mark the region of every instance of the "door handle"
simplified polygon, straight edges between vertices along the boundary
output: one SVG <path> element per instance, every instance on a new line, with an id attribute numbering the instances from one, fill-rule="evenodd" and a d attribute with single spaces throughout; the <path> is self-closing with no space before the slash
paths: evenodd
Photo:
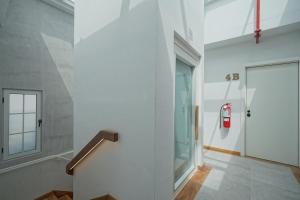
<path id="1" fill-rule="evenodd" d="M 247 117 L 251 117 L 251 111 L 249 110 L 247 110 Z"/>

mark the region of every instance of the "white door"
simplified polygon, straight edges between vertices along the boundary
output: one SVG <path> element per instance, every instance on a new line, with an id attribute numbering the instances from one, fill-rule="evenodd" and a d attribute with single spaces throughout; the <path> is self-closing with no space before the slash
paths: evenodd
<path id="1" fill-rule="evenodd" d="M 298 95 L 299 91 L 298 84 L 298 63 L 291 63 L 287 64 L 281 64 L 269 66 L 255 67 L 247 68 L 247 78 L 246 82 L 247 90 L 246 132 L 246 155 L 250 156 L 283 163 L 298 166 L 298 158 L 299 149 L 298 145 L 299 141 L 298 126 Z"/>

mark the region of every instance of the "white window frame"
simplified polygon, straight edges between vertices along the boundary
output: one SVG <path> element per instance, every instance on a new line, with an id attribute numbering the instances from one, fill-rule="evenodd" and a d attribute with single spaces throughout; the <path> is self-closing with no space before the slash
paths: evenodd
<path id="1" fill-rule="evenodd" d="M 41 122 L 39 127 L 39 120 L 42 120 L 42 93 L 41 91 L 33 90 L 29 90 L 7 89 L 3 89 L 3 101 L 4 99 L 3 106 L 4 110 L 3 114 L 4 124 L 3 124 L 4 129 L 3 134 L 4 132 L 3 149 L 3 160 L 6 160 L 18 158 L 27 156 L 41 152 L 41 138 L 42 128 L 42 124 Z M 35 95 L 37 96 L 36 105 L 37 105 L 36 110 L 36 149 L 28 151 L 24 151 L 15 154 L 9 155 L 9 102 L 9 94 L 14 94 L 31 95 Z"/>

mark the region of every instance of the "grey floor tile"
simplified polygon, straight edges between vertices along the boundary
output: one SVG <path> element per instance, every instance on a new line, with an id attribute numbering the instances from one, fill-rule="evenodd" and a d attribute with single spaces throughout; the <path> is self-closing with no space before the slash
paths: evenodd
<path id="1" fill-rule="evenodd" d="M 299 192 L 295 192 L 280 188 L 273 185 L 259 182 L 254 181 L 251 186 L 252 187 L 251 194 L 251 200 L 300 200 L 300 190 Z"/>
<path id="2" fill-rule="evenodd" d="M 196 197 L 196 200 L 300 200 L 300 185 L 293 175 L 289 167 L 243 157 L 233 156 L 221 153 L 209 151 L 205 152 L 204 162 L 208 165 L 212 166 L 213 168 L 204 183 Z"/>

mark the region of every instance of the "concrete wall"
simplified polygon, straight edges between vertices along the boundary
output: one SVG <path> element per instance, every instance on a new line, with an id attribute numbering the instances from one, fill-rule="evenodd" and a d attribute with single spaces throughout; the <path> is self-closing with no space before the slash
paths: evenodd
<path id="1" fill-rule="evenodd" d="M 177 0 L 171 3 L 166 0 L 134 0 L 104 1 L 90 0 L 88 1 L 78 1 L 75 6 L 75 92 L 74 101 L 75 133 L 74 138 L 75 152 L 79 151 L 99 130 L 109 128 L 114 129 L 120 133 L 120 141 L 115 144 L 105 142 L 84 162 L 75 170 L 74 183 L 75 199 L 86 199 L 110 193 L 119 199 L 127 200 L 140 199 L 158 199 L 165 200 L 173 198 L 174 128 L 174 82 L 175 72 L 174 29 L 178 32 L 203 54 L 203 35 L 201 25 L 203 18 L 203 2 L 198 0 L 186 1 Z M 201 76 L 201 64 L 196 72 L 199 80 Z M 199 89 L 201 93 L 201 87 L 199 83 Z"/>
<path id="2" fill-rule="evenodd" d="M 28 89 L 41 90 L 43 93 L 43 106 L 42 115 L 43 119 L 42 140 L 42 152 L 35 155 L 6 161 L 0 160 L 0 169 L 41 157 L 67 151 L 72 150 L 73 126 L 73 103 L 72 99 L 73 71 L 73 16 L 52 7 L 39 0 L 10 0 L 8 5 L 6 14 L 0 29 L 0 97 L 2 98 L 2 88 L 21 89 Z M 3 145 L 3 114 L 0 114 L 0 126 L 1 134 L 0 141 L 2 147 Z M 3 113 L 3 106 L 0 106 L 0 113 Z"/>
<path id="3" fill-rule="evenodd" d="M 0 6 L 1 4 L 0 11 L 0 27 L 1 27 L 5 19 L 9 3 L 10 0 L 0 0 Z"/>
<path id="4" fill-rule="evenodd" d="M 68 161 L 61 158 L 56 158 L 25 167 L 8 172 L 4 174 L 0 174 L 0 199 L 7 200 L 32 200 L 40 196 L 53 190 L 57 190 L 72 191 L 72 176 L 67 175 L 65 172 L 65 167 Z"/>
<path id="5" fill-rule="evenodd" d="M 256 0 L 205 0 L 205 44 L 208 44 L 233 38 L 239 37 L 250 34 L 254 36 L 256 11 Z M 299 0 L 263 0 L 261 3 L 261 27 L 262 31 L 286 25 L 295 23 L 300 21 L 300 5 Z"/>
<path id="6" fill-rule="evenodd" d="M 245 128 L 241 126 L 241 122 L 244 118 L 244 112 L 245 106 L 242 97 L 242 93 L 245 88 L 244 65 L 255 62 L 262 62 L 270 60 L 278 60 L 296 57 L 300 57 L 300 30 L 296 30 L 278 35 L 269 36 L 265 36 L 262 42 L 258 46 L 252 41 L 243 42 L 216 48 L 205 50 L 205 81 L 204 132 L 204 144 L 230 150 L 241 151 L 242 145 L 241 129 Z M 219 128 L 219 110 L 221 105 L 227 102 L 231 102 L 233 105 L 232 128 L 230 128 L 229 132 L 221 131 Z M 225 82 L 225 76 L 230 73 L 240 73 L 240 81 Z"/>

